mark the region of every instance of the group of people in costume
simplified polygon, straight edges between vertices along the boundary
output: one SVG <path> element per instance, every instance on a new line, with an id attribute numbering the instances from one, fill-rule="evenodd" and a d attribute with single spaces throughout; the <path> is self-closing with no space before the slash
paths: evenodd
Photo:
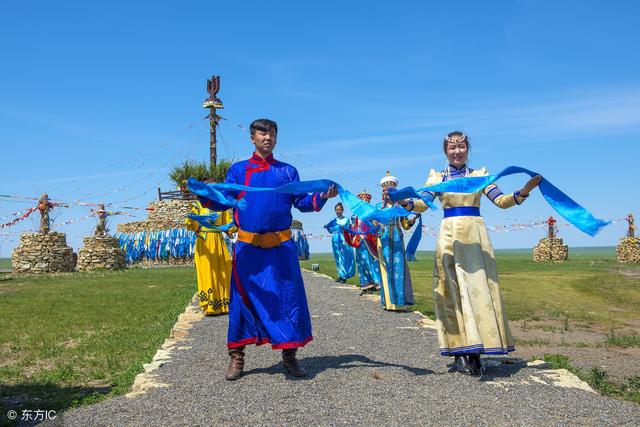
<path id="1" fill-rule="evenodd" d="M 403 230 L 409 230 L 415 222 L 415 216 L 412 220 L 405 217 L 392 219 L 384 223 L 374 222 L 375 229 L 361 221 L 355 216 L 348 218 L 343 216 L 344 208 L 341 202 L 335 205 L 336 218 L 324 226 L 332 235 L 332 247 L 338 274 L 337 282 L 346 283 L 346 279 L 354 276 L 357 268 L 362 294 L 381 289 L 381 302 L 384 310 L 401 311 L 413 304 L 413 293 L 409 268 L 405 252 L 404 235 Z M 382 189 L 382 202 L 375 205 L 379 209 L 386 208 L 396 205 L 388 197 L 388 192 L 398 186 L 398 180 L 388 172 L 379 182 Z M 356 197 L 370 204 L 372 196 L 364 190 Z"/>
<path id="2" fill-rule="evenodd" d="M 399 181 L 388 173 L 380 182 L 383 200 L 375 208 L 384 209 L 399 206 L 413 215 L 370 222 L 356 216 L 345 217 L 342 202 L 335 206 L 336 218 L 324 227 L 331 232 L 339 282 L 344 282 L 355 275 L 356 265 L 363 290 L 380 288 L 383 307 L 388 310 L 403 310 L 414 303 L 413 294 L 403 235 L 420 213 L 425 212 L 437 197 L 445 211 L 436 245 L 433 286 L 438 337 L 442 356 L 454 356 L 457 372 L 476 375 L 482 373 L 481 354 L 505 354 L 514 350 L 513 338 L 510 332 L 498 283 L 498 274 L 493 249 L 479 207 L 483 194 L 499 208 L 508 208 L 522 204 L 541 180 L 540 175 L 530 178 L 520 190 L 504 194 L 493 182 L 477 193 L 424 192 L 420 198 L 409 198 L 393 201 L 391 196 Z M 220 255 L 221 263 L 212 266 L 207 253 L 201 252 L 196 259 L 198 276 L 217 269 L 223 272 L 220 277 L 230 278 L 229 296 L 214 292 L 215 280 L 210 280 L 212 287 L 200 291 L 201 305 L 215 310 L 219 301 L 230 311 L 227 344 L 230 362 L 224 378 L 231 380 L 239 379 L 243 372 L 246 345 L 270 344 L 274 350 L 281 350 L 284 366 L 291 375 L 301 377 L 307 374 L 296 358 L 296 350 L 313 340 L 311 320 L 299 263 L 299 251 L 292 237 L 292 207 L 304 212 L 319 212 L 328 200 L 339 195 L 335 183 L 312 193 L 262 190 L 291 188 L 301 180 L 295 167 L 275 159 L 273 153 L 277 140 L 278 126 L 273 120 L 259 119 L 250 125 L 251 141 L 255 149 L 251 158 L 232 164 L 224 184 L 210 187 L 196 181 L 190 181 L 190 189 L 198 196 L 202 209 L 224 213 L 217 219 L 221 225 L 232 217 L 237 230 L 237 240 L 231 256 Z M 442 171 L 430 170 L 427 185 L 468 177 L 488 175 L 485 168 L 473 169 L 466 165 L 471 142 L 463 132 L 452 132 L 443 139 L 443 150 L 449 165 Z M 213 234 L 219 252 L 226 251 L 219 234 Z M 372 196 L 363 190 L 357 197 L 368 204 Z"/>

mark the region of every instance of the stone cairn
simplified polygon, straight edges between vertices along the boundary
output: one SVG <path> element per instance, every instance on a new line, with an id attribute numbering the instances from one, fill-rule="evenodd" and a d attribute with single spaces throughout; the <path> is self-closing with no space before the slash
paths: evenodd
<path id="1" fill-rule="evenodd" d="M 635 230 L 634 217 L 631 213 L 627 216 L 628 228 L 627 235 L 621 238 L 617 248 L 617 260 L 621 263 L 640 263 L 640 238 L 635 237 Z"/>
<path id="2" fill-rule="evenodd" d="M 562 238 L 557 237 L 557 232 L 556 221 L 552 216 L 547 220 L 548 228 L 548 236 L 540 240 L 533 250 L 533 262 L 558 261 L 566 261 L 568 258 L 568 246 L 564 244 Z"/>
<path id="3" fill-rule="evenodd" d="M 118 239 L 109 235 L 106 220 L 109 214 L 105 209 L 102 203 L 94 213 L 98 220 L 94 235 L 83 239 L 84 247 L 79 251 L 78 255 L 77 270 L 86 270 L 107 269 L 114 270 L 126 268 L 125 255 L 124 249 L 120 248 Z"/>
<path id="4" fill-rule="evenodd" d="M 190 208 L 194 201 L 192 200 L 163 200 L 151 202 L 148 208 L 149 214 L 147 220 L 118 224 L 117 227 L 117 233 L 135 233 L 143 231 L 147 231 L 166 230 L 178 228 L 185 228 L 185 221 L 188 215 L 192 213 Z"/>
<path id="5" fill-rule="evenodd" d="M 66 242 L 66 234 L 58 232 L 50 232 L 50 226 L 49 211 L 55 206 L 50 202 L 47 194 L 43 194 L 38 204 L 38 209 L 41 215 L 39 232 L 35 233 L 22 233 L 20 240 L 20 244 L 12 253 L 12 263 L 13 271 L 17 273 L 38 273 L 69 272 L 74 270 L 74 264 L 73 249 Z"/>
<path id="6" fill-rule="evenodd" d="M 623 263 L 640 263 L 640 238 L 636 237 L 630 237 L 626 236 L 621 238 L 619 243 L 617 247 L 617 258 L 618 262 Z"/>
<path id="7" fill-rule="evenodd" d="M 533 262 L 556 261 L 566 261 L 568 258 L 568 245 L 565 245 L 562 238 L 542 238 L 534 248 L 533 253 Z"/>

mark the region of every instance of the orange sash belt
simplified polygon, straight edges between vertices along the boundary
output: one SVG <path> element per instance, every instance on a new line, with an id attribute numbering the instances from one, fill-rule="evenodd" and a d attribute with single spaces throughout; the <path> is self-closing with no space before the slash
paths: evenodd
<path id="1" fill-rule="evenodd" d="M 291 229 L 288 229 L 275 232 L 258 233 L 254 233 L 239 229 L 237 237 L 239 241 L 263 248 L 273 248 L 291 239 L 292 235 Z"/>

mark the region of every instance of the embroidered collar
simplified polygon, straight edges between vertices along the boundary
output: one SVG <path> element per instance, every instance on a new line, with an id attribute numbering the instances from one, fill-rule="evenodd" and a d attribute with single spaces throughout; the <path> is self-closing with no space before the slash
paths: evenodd
<path id="1" fill-rule="evenodd" d="M 464 172 L 467 168 L 466 164 L 457 169 L 455 166 L 451 165 L 449 165 L 449 170 L 451 174 L 459 174 Z"/>
<path id="2" fill-rule="evenodd" d="M 273 154 L 270 154 L 267 158 L 263 158 L 258 154 L 254 152 L 251 158 L 249 158 L 249 162 L 253 164 L 261 165 L 265 165 L 268 164 L 272 165 L 276 163 L 276 161 L 273 156 Z"/>
<path id="3" fill-rule="evenodd" d="M 467 165 L 466 164 L 459 168 L 457 168 L 453 165 L 449 165 L 443 172 L 445 175 L 454 176 L 466 176 L 471 173 L 473 169 L 467 167 Z"/>

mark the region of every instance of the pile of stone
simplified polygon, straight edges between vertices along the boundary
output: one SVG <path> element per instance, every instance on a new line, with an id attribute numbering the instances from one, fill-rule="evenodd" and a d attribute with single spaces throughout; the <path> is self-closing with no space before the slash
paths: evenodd
<path id="1" fill-rule="evenodd" d="M 533 254 L 533 262 L 558 261 L 566 261 L 568 258 L 568 246 L 563 244 L 563 238 L 549 238 L 547 237 L 540 240 L 538 244 L 534 247 Z"/>
<path id="2" fill-rule="evenodd" d="M 640 263 L 640 237 L 622 237 L 617 247 L 617 258 L 618 262 L 625 263 Z"/>
<path id="3" fill-rule="evenodd" d="M 83 239 L 84 247 L 79 251 L 78 255 L 77 270 L 85 270 L 108 269 L 114 270 L 126 268 L 125 253 L 123 249 L 119 247 L 119 243 L 118 239 L 108 235 L 101 236 L 91 236 Z"/>
<path id="4" fill-rule="evenodd" d="M 46 234 L 38 233 L 25 233 L 21 235 L 19 246 L 12 253 L 12 263 L 13 271 L 17 273 L 38 273 L 69 272 L 74 270 L 74 264 L 73 249 L 66 242 L 66 234 L 58 232 L 50 232 Z"/>
<path id="5" fill-rule="evenodd" d="M 192 213 L 190 208 L 194 201 L 192 200 L 163 200 L 150 203 L 149 208 L 149 214 L 147 220 L 120 224 L 117 225 L 117 233 L 136 233 L 144 231 L 169 230 L 179 228 L 185 228 L 185 221 L 188 215 Z"/>

